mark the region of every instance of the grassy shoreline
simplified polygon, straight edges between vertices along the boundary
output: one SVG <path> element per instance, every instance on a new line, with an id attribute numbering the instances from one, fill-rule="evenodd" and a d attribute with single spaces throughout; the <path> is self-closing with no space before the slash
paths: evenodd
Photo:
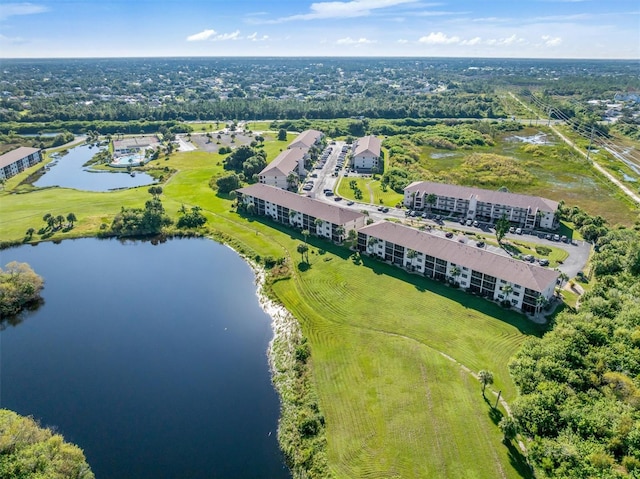
<path id="1" fill-rule="evenodd" d="M 291 313 L 311 351 L 301 375 L 299 366 L 292 368 L 304 381 L 295 388 L 308 399 L 293 399 L 293 423 L 304 426 L 289 429 L 295 433 L 316 431 L 321 418 L 326 421 L 325 440 L 315 434 L 312 446 L 297 448 L 306 453 L 299 458 L 307 477 L 313 477 L 306 468 L 326 461 L 327 469 L 314 477 L 361 477 L 365 475 L 428 477 L 447 470 L 450 477 L 521 477 L 522 457 L 515 463 L 494 421 L 494 410 L 482 399 L 479 383 L 459 366 L 442 356 L 443 352 L 471 371 L 490 369 L 495 373 L 496 387 L 510 401 L 517 394 L 507 371 L 506 362 L 528 336 L 541 334 L 525 317 L 463 292 L 367 258 L 358 259 L 349 250 L 317 238 L 309 238 L 311 265 L 307 271 L 298 269 L 297 245 L 304 240 L 298 232 L 260 218 L 246 218 L 237 214 L 228 198 L 216 195 L 208 186 L 208 179 L 222 172 L 218 154 L 180 153 L 159 162 L 177 172 L 164 184 L 163 205 L 174 219 L 181 205 L 199 205 L 210 222 L 200 233 L 228 245 L 248 259 L 285 258 L 290 274 L 267 280 L 266 294 Z M 56 214 L 73 211 L 79 219 L 74 229 L 48 238 L 55 241 L 74 237 L 95 236 L 123 206 L 140 207 L 149 197 L 145 188 L 105 193 L 89 193 L 60 188 L 34 191 L 20 195 L 9 193 L 19 180 L 11 179 L 0 196 L 0 240 L 21 243 L 25 229 L 41 222 L 41 215 L 49 211 Z M 274 356 L 280 347 L 286 361 L 300 345 L 283 347 L 274 345 Z M 488 457 L 488 464 L 478 464 L 477 457 Z"/>

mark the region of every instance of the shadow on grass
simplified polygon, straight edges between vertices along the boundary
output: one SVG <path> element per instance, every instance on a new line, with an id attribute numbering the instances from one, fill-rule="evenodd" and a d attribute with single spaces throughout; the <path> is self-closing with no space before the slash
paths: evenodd
<path id="1" fill-rule="evenodd" d="M 508 451 L 508 456 L 511 466 L 516 470 L 520 477 L 527 479 L 534 479 L 535 476 L 531 467 L 520 449 L 509 440 L 503 439 L 502 443 L 504 444 Z M 504 415 L 499 409 L 494 407 L 494 406 L 486 396 L 482 397 L 489 407 L 488 416 L 497 427 Z"/>
<path id="2" fill-rule="evenodd" d="M 503 440 L 503 445 L 504 443 L 508 450 L 508 455 L 509 461 L 512 466 L 520 476 L 525 479 L 535 479 L 535 475 L 525 456 L 522 454 L 521 450 L 510 441 Z"/>
<path id="3" fill-rule="evenodd" d="M 308 271 L 311 267 L 311 266 L 308 262 L 304 261 L 302 261 L 298 263 L 297 267 L 300 272 L 304 272 Z"/>

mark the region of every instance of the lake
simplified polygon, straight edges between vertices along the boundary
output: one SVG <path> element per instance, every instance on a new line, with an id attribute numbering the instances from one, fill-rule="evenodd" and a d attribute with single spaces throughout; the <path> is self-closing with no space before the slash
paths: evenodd
<path id="1" fill-rule="evenodd" d="M 87 239 L 9 249 L 1 252 L 2 266 L 11 261 L 28 262 L 45 280 L 44 305 L 24 318 L 23 322 L 0 332 L 0 406 L 38 419 L 43 426 L 54 426 L 66 439 L 82 447 L 97 479 L 194 478 L 290 478 L 276 441 L 279 400 L 271 382 L 266 350 L 272 337 L 271 318 L 260 309 L 251 268 L 231 249 L 206 239 L 172 240 L 155 246 L 148 242 Z"/>
<path id="2" fill-rule="evenodd" d="M 99 148 L 82 145 L 69 149 L 67 154 L 60 156 L 54 163 L 50 163 L 50 170 L 46 171 L 40 178 L 33 183 L 35 187 L 47 187 L 56 186 L 88 191 L 94 191 L 101 192 L 110 190 L 148 185 L 155 182 L 152 176 L 145 173 L 136 172 L 133 178 L 127 171 L 107 172 L 92 171 L 82 166 L 101 150 Z"/>

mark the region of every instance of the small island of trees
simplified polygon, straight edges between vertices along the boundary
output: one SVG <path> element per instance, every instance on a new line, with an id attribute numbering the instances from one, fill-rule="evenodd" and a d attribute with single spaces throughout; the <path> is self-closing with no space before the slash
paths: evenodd
<path id="1" fill-rule="evenodd" d="M 31 267 L 26 263 L 12 262 L 6 265 L 4 270 L 0 268 L 0 321 L 15 316 L 25 309 L 37 303 L 41 300 L 40 293 L 44 285 L 43 279 L 33 271 Z"/>

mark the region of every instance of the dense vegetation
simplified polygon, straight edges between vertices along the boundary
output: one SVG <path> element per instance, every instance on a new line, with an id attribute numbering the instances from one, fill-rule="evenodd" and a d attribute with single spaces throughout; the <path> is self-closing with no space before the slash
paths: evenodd
<path id="1" fill-rule="evenodd" d="M 593 260 L 597 283 L 581 298 L 579 311 L 560 314 L 552 331 L 540 339 L 530 339 L 510 364 L 510 371 L 521 394 L 512 407 L 518 429 L 531 440 L 529 457 L 539 470 L 549 477 L 576 478 L 599 477 L 605 478 L 637 477 L 640 472 L 640 304 L 640 233 L 629 229 L 615 229 L 598 240 L 598 251 Z"/>
<path id="2" fill-rule="evenodd" d="M 119 237 L 155 235 L 161 232 L 162 228 L 170 225 L 172 221 L 165 213 L 164 208 L 160 199 L 155 196 L 146 202 L 144 208 L 130 208 L 122 207 L 120 212 L 114 218 L 111 227 L 111 232 Z"/>
<path id="3" fill-rule="evenodd" d="M 93 479 L 94 475 L 87 463 L 82 450 L 72 444 L 66 443 L 61 435 L 55 434 L 49 429 L 41 428 L 32 418 L 20 416 L 14 412 L 4 409 L 0 409 L 0 478 L 9 479 Z"/>
<path id="4" fill-rule="evenodd" d="M 40 301 L 40 293 L 44 285 L 43 279 L 33 271 L 31 267 L 25 263 L 12 262 L 7 264 L 4 270 L 0 268 L 0 320 L 6 319 L 19 313 L 24 309 Z"/>

